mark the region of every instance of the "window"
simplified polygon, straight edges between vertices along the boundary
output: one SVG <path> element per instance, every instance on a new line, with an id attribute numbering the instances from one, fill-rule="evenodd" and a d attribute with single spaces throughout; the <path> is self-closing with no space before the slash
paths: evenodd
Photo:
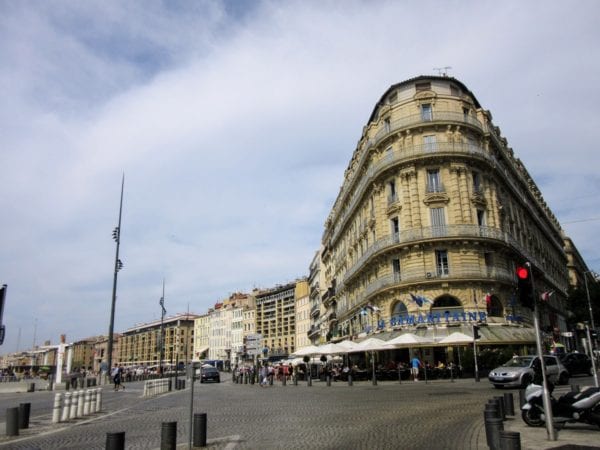
<path id="1" fill-rule="evenodd" d="M 463 108 L 463 118 L 465 122 L 468 122 L 469 120 L 469 109 L 467 108 Z"/>
<path id="2" fill-rule="evenodd" d="M 473 189 L 475 193 L 480 193 L 482 188 L 481 185 L 481 177 L 479 173 L 477 172 L 473 172 L 472 175 Z"/>
<path id="3" fill-rule="evenodd" d="M 431 90 L 431 83 L 429 82 L 421 82 L 415 84 L 415 88 L 418 93 L 420 91 Z"/>
<path id="4" fill-rule="evenodd" d="M 436 136 L 434 135 L 427 135 L 423 137 L 424 151 L 427 152 L 432 152 L 436 150 L 437 149 L 436 140 Z"/>
<path id="5" fill-rule="evenodd" d="M 400 260 L 396 258 L 392 259 L 392 266 L 393 276 L 395 281 L 400 281 L 401 272 L 400 269 Z"/>
<path id="6" fill-rule="evenodd" d="M 451 84 L 450 87 L 450 94 L 453 96 L 460 96 L 460 90 L 455 86 Z"/>
<path id="7" fill-rule="evenodd" d="M 431 169 L 427 171 L 427 192 L 443 192 L 440 178 L 440 174 L 439 169 Z"/>
<path id="8" fill-rule="evenodd" d="M 436 268 L 438 276 L 448 276 L 449 274 L 448 256 L 446 250 L 436 250 Z"/>
<path id="9" fill-rule="evenodd" d="M 398 217 L 394 217 L 390 220 L 391 230 L 391 231 L 395 238 L 396 239 L 398 238 L 399 230 L 400 232 L 399 227 L 400 226 Z"/>
<path id="10" fill-rule="evenodd" d="M 432 108 L 431 104 L 422 104 L 421 107 L 421 119 L 424 121 L 431 121 L 433 120 L 432 115 Z"/>
<path id="11" fill-rule="evenodd" d="M 397 201 L 397 197 L 396 186 L 395 180 L 391 180 L 388 184 L 389 188 L 389 192 L 388 203 L 389 204 L 393 203 Z"/>
<path id="12" fill-rule="evenodd" d="M 397 100 L 397 92 L 392 92 L 388 97 L 388 103 L 391 104 L 395 103 Z"/>
<path id="13" fill-rule="evenodd" d="M 389 133 L 391 130 L 391 125 L 390 120 L 389 118 L 385 118 L 384 121 L 384 129 L 386 133 Z"/>
<path id="14" fill-rule="evenodd" d="M 430 215 L 432 230 L 432 237 L 438 237 L 446 235 L 445 223 L 445 219 L 444 208 L 430 208 Z"/>
<path id="15" fill-rule="evenodd" d="M 485 211 L 483 210 L 479 210 L 478 208 L 477 213 L 477 222 L 478 226 L 482 227 L 486 226 L 485 213 Z"/>

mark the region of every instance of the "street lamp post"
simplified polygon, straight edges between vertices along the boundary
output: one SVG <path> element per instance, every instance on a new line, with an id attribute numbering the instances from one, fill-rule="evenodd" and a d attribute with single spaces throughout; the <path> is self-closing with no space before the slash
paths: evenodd
<path id="1" fill-rule="evenodd" d="M 590 323 L 592 330 L 596 331 L 594 320 L 591 302 L 588 285 L 587 278 L 587 274 L 592 274 L 594 277 L 594 281 L 597 281 L 598 276 L 595 272 L 591 271 L 587 271 L 585 272 L 584 273 L 584 280 L 586 291 L 588 306 L 590 318 Z M 595 346 L 595 342 L 591 340 L 592 352 Z M 592 356 L 593 358 L 593 353 Z"/>
<path id="2" fill-rule="evenodd" d="M 107 356 L 108 366 L 108 374 L 112 369 L 112 364 L 113 342 L 114 338 L 113 334 L 114 330 L 114 320 L 116 299 L 116 295 L 118 272 L 123 266 L 123 264 L 119 258 L 119 254 L 121 230 L 122 207 L 123 203 L 124 177 L 123 173 L 120 200 L 120 203 L 118 225 L 113 231 L 113 238 L 116 242 L 116 250 L 114 268 L 114 272 L 112 296 L 110 320 L 109 328 Z"/>
<path id="3" fill-rule="evenodd" d="M 160 340 L 160 346 L 159 351 L 160 355 L 159 364 L 159 368 L 161 379 L 163 376 L 163 369 L 162 364 L 164 357 L 164 317 L 166 313 L 166 310 L 164 306 L 165 290 L 165 284 L 163 278 L 163 287 L 162 296 L 159 302 L 161 309 L 161 317 Z"/>

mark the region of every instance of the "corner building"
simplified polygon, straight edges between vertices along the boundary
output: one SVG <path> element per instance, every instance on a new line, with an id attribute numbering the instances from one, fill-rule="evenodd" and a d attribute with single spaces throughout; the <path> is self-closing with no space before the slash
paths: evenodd
<path id="1" fill-rule="evenodd" d="M 564 307 L 568 286 L 567 262 L 562 230 L 531 177 L 492 121 L 491 113 L 483 109 L 468 88 L 457 79 L 443 76 L 420 76 L 391 86 L 376 104 L 345 172 L 342 187 L 326 222 L 322 240 L 323 310 L 332 340 L 378 332 L 411 329 L 425 329 L 442 334 L 439 330 L 449 326 L 469 327 L 475 323 L 487 324 L 482 329 L 485 342 L 532 345 L 535 338 L 529 325 L 532 320 L 531 311 L 516 303 L 516 266 L 526 261 L 532 263 L 537 293 L 553 291 L 553 296 L 540 308 L 541 328 L 557 334 L 565 330 Z"/>

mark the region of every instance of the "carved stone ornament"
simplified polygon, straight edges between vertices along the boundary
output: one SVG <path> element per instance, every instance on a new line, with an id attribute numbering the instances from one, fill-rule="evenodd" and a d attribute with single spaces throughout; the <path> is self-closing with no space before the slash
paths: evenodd
<path id="1" fill-rule="evenodd" d="M 437 93 L 433 91 L 429 90 L 423 90 L 425 91 L 420 91 L 415 94 L 413 98 L 416 102 L 423 103 L 428 102 L 435 103 L 435 101 L 437 97 Z"/>
<path id="2" fill-rule="evenodd" d="M 436 192 L 434 193 L 427 193 L 423 201 L 425 205 L 430 206 L 434 206 L 440 204 L 448 204 L 450 199 L 446 193 L 442 192 Z"/>
<path id="3" fill-rule="evenodd" d="M 487 206 L 487 202 L 483 194 L 479 192 L 474 192 L 471 197 L 471 202 L 472 202 L 474 206 L 484 208 Z"/>

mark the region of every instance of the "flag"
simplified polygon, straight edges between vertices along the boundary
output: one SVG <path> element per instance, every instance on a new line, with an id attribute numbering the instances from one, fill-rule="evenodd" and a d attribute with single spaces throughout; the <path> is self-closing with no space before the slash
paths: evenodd
<path id="1" fill-rule="evenodd" d="M 546 291 L 544 292 L 540 295 L 540 299 L 543 301 L 549 301 L 550 297 L 554 294 L 554 290 L 550 290 L 552 291 Z"/>
<path id="2" fill-rule="evenodd" d="M 486 293 L 485 298 L 486 305 L 489 307 L 491 306 L 491 295 L 488 291 L 488 293 Z"/>
<path id="3" fill-rule="evenodd" d="M 411 293 L 410 292 L 411 299 L 420 307 L 422 307 L 424 303 L 432 303 L 428 299 L 422 296 L 415 295 Z"/>
<path id="4" fill-rule="evenodd" d="M 381 309 L 376 306 L 369 304 L 367 304 L 365 308 L 370 310 L 371 311 L 375 313 L 379 313 Z"/>
<path id="5" fill-rule="evenodd" d="M 161 297 L 159 303 L 162 309 L 163 313 L 166 313 L 166 309 L 164 307 L 164 297 Z"/>

